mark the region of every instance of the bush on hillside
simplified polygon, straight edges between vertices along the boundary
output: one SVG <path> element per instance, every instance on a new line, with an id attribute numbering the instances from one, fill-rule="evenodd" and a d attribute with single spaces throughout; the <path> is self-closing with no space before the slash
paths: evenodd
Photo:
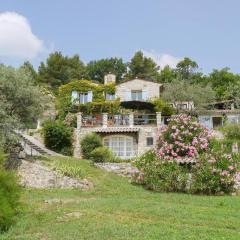
<path id="1" fill-rule="evenodd" d="M 63 154 L 71 155 L 72 151 L 72 129 L 64 124 L 64 123 L 60 121 L 55 121 L 49 120 L 44 123 L 42 133 L 43 131 L 44 142 L 46 146 L 47 147 L 52 150 Z"/>
<path id="2" fill-rule="evenodd" d="M 223 192 L 224 193 L 230 193 L 234 191 L 234 187 L 237 179 L 239 175 L 239 165 L 238 156 L 233 154 L 227 154 L 220 150 L 216 151 L 210 151 L 212 152 L 202 154 L 195 165 L 193 166 L 192 173 L 192 177 L 191 192 L 195 193 L 214 194 Z"/>
<path id="3" fill-rule="evenodd" d="M 181 166 L 175 161 L 167 161 L 163 159 L 158 158 L 154 150 L 150 150 L 140 157 L 136 162 L 136 167 L 141 171 L 135 175 L 133 179 L 134 182 L 142 184 L 147 188 L 155 191 L 174 192 L 186 192 L 187 190 L 188 180 L 189 176 L 187 166 Z"/>
<path id="4" fill-rule="evenodd" d="M 223 133 L 225 137 L 225 138 L 233 140 L 240 140 L 240 125 L 238 124 L 227 124 L 220 129 Z"/>
<path id="5" fill-rule="evenodd" d="M 92 151 L 97 148 L 100 147 L 102 147 L 102 142 L 100 136 L 95 133 L 90 133 L 86 135 L 85 135 L 82 139 L 80 143 L 81 147 L 82 154 L 83 158 L 88 159 L 90 159 Z"/>
<path id="6" fill-rule="evenodd" d="M 16 175 L 12 172 L 8 171 L 3 168 L 3 162 L 5 158 L 4 154 L 0 150 L 0 232 L 6 231 L 15 221 L 15 218 L 18 211 L 19 205 L 20 192 L 20 188 L 17 184 L 17 180 Z"/>
<path id="7" fill-rule="evenodd" d="M 148 188 L 158 191 L 185 192 L 209 194 L 216 194 L 221 192 L 226 193 L 234 192 L 234 186 L 238 178 L 240 178 L 240 166 L 238 154 L 225 154 L 230 152 L 230 146 L 228 141 L 218 141 L 211 138 L 211 134 L 191 117 L 185 116 L 178 116 L 171 119 L 168 126 L 164 127 L 159 134 L 159 142 L 157 148 L 146 153 L 135 161 L 136 166 L 141 171 L 134 176 L 134 181 L 138 183 L 143 184 Z"/>
<path id="8" fill-rule="evenodd" d="M 106 147 L 98 147 L 96 148 L 91 152 L 90 159 L 91 160 L 94 162 L 111 162 L 113 159 L 114 158 L 110 149 Z"/>

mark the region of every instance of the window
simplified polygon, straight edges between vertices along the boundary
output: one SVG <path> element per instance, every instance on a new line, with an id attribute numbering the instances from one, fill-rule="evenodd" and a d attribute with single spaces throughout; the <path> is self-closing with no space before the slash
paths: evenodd
<path id="1" fill-rule="evenodd" d="M 93 96 L 92 91 L 88 91 L 87 93 L 81 93 L 79 94 L 80 104 L 84 104 L 88 102 L 92 102 L 92 98 Z"/>
<path id="2" fill-rule="evenodd" d="M 187 104 L 177 104 L 177 109 L 184 110 L 184 109 L 188 109 L 188 108 Z"/>
<path id="3" fill-rule="evenodd" d="M 153 137 L 147 137 L 147 146 L 152 146 L 153 144 Z"/>
<path id="4" fill-rule="evenodd" d="M 134 90 L 132 91 L 131 92 L 131 100 L 137 101 L 142 100 L 143 100 L 142 95 L 142 91 L 140 90 Z"/>
<path id="5" fill-rule="evenodd" d="M 133 138 L 132 137 L 122 136 L 113 136 L 111 137 L 106 137 L 104 140 L 104 146 L 110 148 L 114 155 L 115 155 L 121 158 L 129 158 L 134 156 L 135 155 L 134 150 Z"/>
<path id="6" fill-rule="evenodd" d="M 106 100 L 115 100 L 115 94 L 112 94 L 106 93 Z"/>
<path id="7" fill-rule="evenodd" d="M 88 93 L 80 93 L 80 103 L 83 104 L 87 103 L 88 101 Z"/>

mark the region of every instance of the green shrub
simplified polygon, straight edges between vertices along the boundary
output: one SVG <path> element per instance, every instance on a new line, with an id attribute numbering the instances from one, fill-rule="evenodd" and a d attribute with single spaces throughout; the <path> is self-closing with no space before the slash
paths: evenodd
<path id="1" fill-rule="evenodd" d="M 223 133 L 224 135 L 227 139 L 236 140 L 240 140 L 240 125 L 238 124 L 227 124 L 220 129 Z"/>
<path id="2" fill-rule="evenodd" d="M 90 133 L 86 135 L 82 138 L 82 139 L 80 143 L 81 147 L 82 153 L 83 158 L 88 159 L 90 159 L 92 151 L 97 148 L 100 147 L 102 147 L 102 142 L 100 136 L 95 133 Z"/>
<path id="3" fill-rule="evenodd" d="M 172 106 L 165 102 L 164 100 L 160 99 L 155 99 L 153 102 L 154 106 L 155 104 L 154 110 L 157 112 L 161 112 L 162 114 L 162 115 L 166 116 L 170 116 L 174 114 L 175 111 Z"/>
<path id="4" fill-rule="evenodd" d="M 137 173 L 133 180 L 138 183 L 145 185 L 149 189 L 157 191 L 174 192 L 186 192 L 187 190 L 189 174 L 186 166 L 181 166 L 175 161 L 168 161 L 158 158 L 153 150 L 150 150 L 143 155 L 138 159 L 136 161 L 136 166 L 140 171 L 140 173 Z"/>
<path id="5" fill-rule="evenodd" d="M 65 176 L 76 178 L 82 179 L 83 177 L 83 175 L 81 167 L 76 164 L 75 165 L 72 161 L 70 165 L 68 161 L 61 161 L 56 164 L 56 168 L 59 173 Z"/>
<path id="6" fill-rule="evenodd" d="M 72 129 L 64 124 L 64 123 L 60 121 L 55 121 L 49 120 L 44 123 L 43 130 L 44 144 L 45 142 L 46 147 L 54 151 L 59 152 L 70 154 L 69 148 L 70 150 L 72 146 Z M 67 149 L 69 150 L 67 152 L 66 149 Z"/>
<path id="7" fill-rule="evenodd" d="M 95 162 L 111 162 L 113 160 L 113 156 L 112 153 L 109 148 L 105 147 L 98 147 L 92 151 L 90 156 L 90 160 L 94 161 Z"/>
<path id="8" fill-rule="evenodd" d="M 15 221 L 15 217 L 18 211 L 19 205 L 20 192 L 20 188 L 17 184 L 17 179 L 16 175 L 12 172 L 6 170 L 2 167 L 5 157 L 1 151 L 0 152 L 0 232 L 6 231 Z"/>
<path id="9" fill-rule="evenodd" d="M 232 152 L 232 146 L 235 141 L 234 140 L 223 138 L 225 139 L 214 139 L 214 138 L 209 141 L 209 150 L 211 151 L 215 151 L 213 152 L 221 151 L 219 152 L 224 151 L 226 153 L 227 153 L 231 154 Z"/>

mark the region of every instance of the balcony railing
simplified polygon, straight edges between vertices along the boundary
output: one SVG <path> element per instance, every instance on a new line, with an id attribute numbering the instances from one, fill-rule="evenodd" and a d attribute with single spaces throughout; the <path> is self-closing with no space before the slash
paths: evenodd
<path id="1" fill-rule="evenodd" d="M 119 115 L 108 115 L 107 124 L 107 126 L 129 126 L 129 114 L 123 114 Z"/>
<path id="2" fill-rule="evenodd" d="M 134 125 L 149 125 L 153 124 L 155 125 L 157 120 L 156 118 L 156 114 L 134 114 Z"/>
<path id="3" fill-rule="evenodd" d="M 114 114 L 116 115 L 106 113 L 93 115 L 82 115 L 80 112 L 78 115 L 77 125 L 81 127 L 119 127 L 123 126 L 130 127 L 144 125 L 155 125 L 159 126 L 160 125 L 162 120 L 161 117 L 161 113 L 151 114 L 136 114 L 132 113 L 126 114 Z"/>
<path id="4" fill-rule="evenodd" d="M 82 126 L 85 127 L 93 127 L 102 126 L 103 124 L 103 118 L 102 114 L 97 114 L 99 115 L 83 115 L 82 118 Z"/>

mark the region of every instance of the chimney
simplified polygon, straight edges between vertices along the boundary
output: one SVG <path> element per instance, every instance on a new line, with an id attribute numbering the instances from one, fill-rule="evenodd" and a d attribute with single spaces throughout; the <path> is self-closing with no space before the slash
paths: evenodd
<path id="1" fill-rule="evenodd" d="M 116 83 L 116 75 L 110 73 L 104 76 L 104 84 L 112 83 Z"/>

